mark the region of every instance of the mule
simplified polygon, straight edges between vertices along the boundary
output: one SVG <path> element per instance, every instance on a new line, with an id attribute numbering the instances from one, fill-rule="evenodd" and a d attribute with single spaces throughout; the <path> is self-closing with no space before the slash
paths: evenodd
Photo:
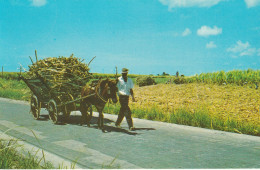
<path id="1" fill-rule="evenodd" d="M 116 84 L 117 84 L 116 80 L 106 79 L 100 79 L 96 84 L 94 83 L 90 84 L 92 85 L 87 85 L 82 88 L 81 97 L 84 98 L 81 103 L 82 123 L 86 123 L 89 127 L 91 118 L 87 111 L 90 106 L 93 105 L 96 107 L 99 114 L 98 121 L 97 123 L 99 128 L 104 132 L 105 132 L 103 118 L 104 120 L 103 110 L 105 106 L 109 99 L 112 99 L 113 103 L 117 103 L 118 99 L 117 98 L 117 88 Z"/>

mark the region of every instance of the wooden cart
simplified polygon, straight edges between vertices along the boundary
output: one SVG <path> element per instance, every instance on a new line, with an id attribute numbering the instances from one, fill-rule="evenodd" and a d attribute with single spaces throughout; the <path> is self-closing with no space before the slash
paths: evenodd
<path id="1" fill-rule="evenodd" d="M 75 111 L 80 110 L 81 101 L 83 100 L 80 95 L 81 86 L 77 87 L 79 88 L 77 93 L 73 92 L 69 92 L 71 90 L 62 88 L 62 84 L 60 88 L 50 88 L 50 83 L 47 79 L 40 76 L 36 78 L 32 79 L 28 79 L 22 76 L 20 76 L 20 80 L 21 79 L 25 82 L 32 92 L 30 105 L 32 116 L 33 114 L 34 119 L 39 119 L 40 115 L 41 108 L 43 108 L 47 109 L 49 113 L 49 117 L 55 124 L 59 122 L 61 122 L 67 119 L 72 111 Z M 90 106 L 88 110 L 88 112 L 92 118 L 92 106 Z M 83 79 L 81 83 L 81 84 L 85 84 L 89 81 Z M 69 83 L 71 82 L 63 82 L 63 84 Z M 90 95 L 85 97 L 83 98 L 86 98 L 92 96 Z"/>

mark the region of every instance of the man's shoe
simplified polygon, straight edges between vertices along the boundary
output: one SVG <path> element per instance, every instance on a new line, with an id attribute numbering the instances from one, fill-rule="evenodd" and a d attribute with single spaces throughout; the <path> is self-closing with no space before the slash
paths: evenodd
<path id="1" fill-rule="evenodd" d="M 120 124 L 115 123 L 115 125 L 117 128 L 121 128 Z"/>
<path id="2" fill-rule="evenodd" d="M 114 126 L 116 124 L 113 122 L 111 122 L 107 125 Z"/>
<path id="3" fill-rule="evenodd" d="M 134 131 L 135 129 L 135 127 L 130 127 L 129 129 L 130 131 Z"/>

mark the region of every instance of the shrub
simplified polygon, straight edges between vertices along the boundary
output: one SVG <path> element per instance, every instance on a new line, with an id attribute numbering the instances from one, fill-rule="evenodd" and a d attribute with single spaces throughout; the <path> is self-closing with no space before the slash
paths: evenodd
<path id="1" fill-rule="evenodd" d="M 150 76 L 139 76 L 141 77 L 137 77 L 136 82 L 136 83 L 139 87 L 143 86 L 152 85 L 156 84 L 155 79 L 154 79 Z"/>
<path id="2" fill-rule="evenodd" d="M 173 80 L 175 84 L 182 84 L 186 83 L 186 81 L 184 77 L 178 77 Z"/>

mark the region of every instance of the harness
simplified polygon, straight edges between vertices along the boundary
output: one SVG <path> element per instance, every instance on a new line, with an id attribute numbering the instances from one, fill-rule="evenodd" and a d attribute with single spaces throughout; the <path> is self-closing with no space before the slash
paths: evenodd
<path id="1" fill-rule="evenodd" d="M 101 99 L 102 102 L 107 103 L 109 99 L 105 100 L 100 94 L 101 94 L 101 89 L 100 87 L 101 81 L 100 79 L 96 85 L 93 81 L 89 86 L 91 87 L 88 87 L 96 92 L 91 94 L 90 94 L 86 96 L 82 97 L 81 98 L 66 102 L 67 103 L 63 103 L 59 105 L 57 105 L 58 107 L 68 104 L 76 102 L 76 101 L 85 99 L 96 95 L 99 99 Z M 110 94 L 110 86 L 108 89 L 108 94 Z"/>
<path id="2" fill-rule="evenodd" d="M 106 100 L 100 95 L 101 91 L 100 84 L 101 84 L 101 80 L 100 80 L 96 87 L 96 89 L 94 86 L 95 90 L 95 94 L 105 103 L 107 103 L 108 99 Z M 109 92 L 111 90 L 110 89 L 107 90 L 109 90 L 108 92 L 111 93 Z"/>

